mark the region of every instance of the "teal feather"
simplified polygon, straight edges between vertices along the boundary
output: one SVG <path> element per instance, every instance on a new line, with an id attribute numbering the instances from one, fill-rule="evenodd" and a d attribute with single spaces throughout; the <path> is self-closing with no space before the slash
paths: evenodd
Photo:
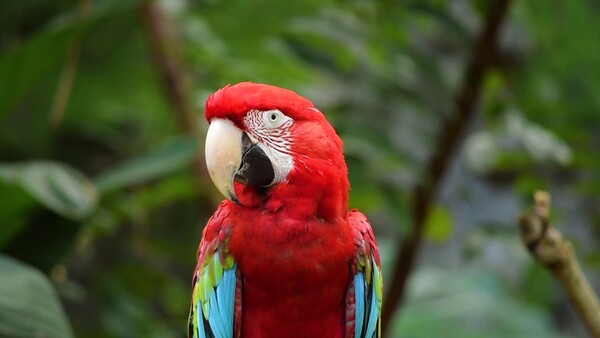
<path id="1" fill-rule="evenodd" d="M 365 297 L 365 281 L 363 272 L 358 272 L 354 278 L 355 300 L 355 338 L 359 338 L 362 337 L 363 326 L 365 311 L 365 305 L 364 301 Z"/>

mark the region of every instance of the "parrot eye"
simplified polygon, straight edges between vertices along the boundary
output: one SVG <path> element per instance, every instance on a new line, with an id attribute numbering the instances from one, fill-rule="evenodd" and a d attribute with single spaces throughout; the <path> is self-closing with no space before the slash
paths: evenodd
<path id="1" fill-rule="evenodd" d="M 269 110 L 271 111 L 267 111 L 263 112 L 263 119 L 266 126 L 271 129 L 277 128 L 284 124 L 286 121 L 290 120 L 290 118 L 283 114 L 281 111 L 277 110 Z"/>
<path id="2" fill-rule="evenodd" d="M 269 114 L 269 119 L 271 123 L 276 123 L 279 118 L 279 116 L 275 113 L 274 112 Z"/>

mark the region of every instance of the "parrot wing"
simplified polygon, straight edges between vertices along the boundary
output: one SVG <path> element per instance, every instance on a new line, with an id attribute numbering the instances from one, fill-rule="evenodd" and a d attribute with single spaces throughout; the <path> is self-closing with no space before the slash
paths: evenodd
<path id="1" fill-rule="evenodd" d="M 374 236 L 373 231 L 366 217 L 357 210 L 351 210 L 348 215 L 349 223 L 353 231 L 354 240 L 357 248 L 357 252 L 353 266 L 354 277 L 348 289 L 346 301 L 346 337 L 361 338 L 381 338 L 380 325 L 383 287 L 378 248 Z"/>
<path id="2" fill-rule="evenodd" d="M 239 273 L 237 273 L 236 264 L 233 258 L 229 253 L 227 245 L 232 229 L 232 224 L 228 219 L 229 213 L 226 203 L 222 202 L 209 220 L 204 230 L 198 251 L 198 260 L 193 279 L 193 289 L 192 302 L 188 322 L 188 338 L 234 338 L 234 331 L 239 337 L 239 325 L 233 322 L 238 323 L 241 310 L 241 285 Z"/>

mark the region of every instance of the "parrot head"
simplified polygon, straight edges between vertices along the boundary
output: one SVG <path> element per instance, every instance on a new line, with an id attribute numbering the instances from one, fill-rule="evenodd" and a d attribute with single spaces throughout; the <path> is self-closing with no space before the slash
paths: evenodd
<path id="1" fill-rule="evenodd" d="M 323 219 L 334 217 L 344 217 L 347 207 L 348 184 L 347 170 L 343 155 L 342 142 L 324 116 L 309 100 L 289 90 L 269 85 L 244 82 L 231 86 L 227 86 L 210 95 L 206 102 L 205 116 L 210 125 L 207 134 L 205 146 L 206 163 L 212 181 L 224 196 L 241 207 L 263 207 L 267 210 L 277 210 L 285 205 L 288 210 L 306 216 L 315 215 Z"/>

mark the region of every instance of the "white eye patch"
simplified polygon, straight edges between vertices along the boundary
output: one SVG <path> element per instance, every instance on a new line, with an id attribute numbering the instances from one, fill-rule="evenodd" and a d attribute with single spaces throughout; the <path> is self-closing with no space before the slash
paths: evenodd
<path id="1" fill-rule="evenodd" d="M 269 158 L 273 165 L 275 176 L 274 184 L 284 181 L 293 166 L 293 158 L 291 154 L 292 139 L 290 133 L 290 128 L 293 124 L 294 120 L 279 110 L 274 109 L 265 111 L 253 110 L 248 112 L 244 119 L 247 131 L 252 142 L 257 144 L 265 153 Z"/>
<path id="2" fill-rule="evenodd" d="M 278 110 L 271 110 L 267 111 L 260 112 L 262 115 L 262 120 L 265 127 L 269 129 L 273 129 L 278 128 L 285 124 L 286 122 L 291 121 L 291 118 L 287 116 Z"/>

